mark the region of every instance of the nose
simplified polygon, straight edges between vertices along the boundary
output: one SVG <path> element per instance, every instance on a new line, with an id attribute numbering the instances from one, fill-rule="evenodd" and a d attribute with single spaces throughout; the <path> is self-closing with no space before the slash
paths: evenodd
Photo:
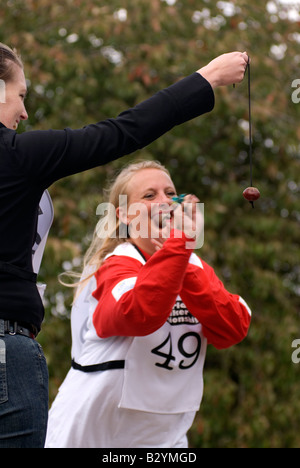
<path id="1" fill-rule="evenodd" d="M 22 120 L 27 120 L 28 118 L 28 114 L 24 105 L 21 115 L 20 116 L 21 121 Z"/>
<path id="2" fill-rule="evenodd" d="M 161 205 L 170 205 L 172 204 L 172 200 L 168 195 L 163 192 L 161 193 L 160 193 L 157 199 L 157 202 Z"/>

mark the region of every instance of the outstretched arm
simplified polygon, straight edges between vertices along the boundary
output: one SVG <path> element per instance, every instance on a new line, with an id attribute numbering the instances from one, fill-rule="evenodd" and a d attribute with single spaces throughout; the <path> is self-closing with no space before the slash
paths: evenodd
<path id="1" fill-rule="evenodd" d="M 149 144 L 174 127 L 212 110 L 214 106 L 214 98 L 213 87 L 239 82 L 242 78 L 244 65 L 247 55 L 236 52 L 220 56 L 198 71 L 167 88 L 160 91 L 153 96 L 134 107 L 123 112 L 116 119 L 110 119 L 86 126 L 82 129 L 76 130 L 70 129 L 26 132 L 20 135 L 12 131 L 6 137 L 6 146 L 11 155 L 11 163 L 15 164 L 16 172 L 40 185 L 42 189 L 46 188 L 55 181 L 63 177 L 102 165 L 135 151 Z"/>

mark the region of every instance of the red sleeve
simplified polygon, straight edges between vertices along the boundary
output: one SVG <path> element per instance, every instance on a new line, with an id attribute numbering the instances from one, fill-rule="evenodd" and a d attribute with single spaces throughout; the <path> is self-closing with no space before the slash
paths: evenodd
<path id="1" fill-rule="evenodd" d="M 192 315 L 196 317 L 203 326 L 203 332 L 209 343 L 220 349 L 229 347 L 243 340 L 247 334 L 249 328 L 251 317 L 251 311 L 245 302 L 240 296 L 229 293 L 224 286 L 211 267 L 201 260 L 202 267 L 190 263 L 186 271 L 182 288 L 180 295 L 183 301 Z"/>
<path id="2" fill-rule="evenodd" d="M 93 294 L 98 301 L 93 317 L 93 323 L 99 337 L 104 338 L 112 336 L 144 336 L 154 332 L 164 324 L 171 312 L 177 296 L 182 288 L 183 280 L 191 252 L 186 247 L 187 238 L 183 235 L 179 238 L 174 237 L 174 232 L 172 237 L 166 241 L 162 249 L 155 253 L 143 266 L 139 261 L 129 257 L 111 256 L 96 273 L 97 287 Z"/>

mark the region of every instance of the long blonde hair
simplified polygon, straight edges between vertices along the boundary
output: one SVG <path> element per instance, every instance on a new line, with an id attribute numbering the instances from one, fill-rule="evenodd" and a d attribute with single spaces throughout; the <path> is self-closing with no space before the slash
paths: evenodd
<path id="1" fill-rule="evenodd" d="M 60 275 L 60 281 L 64 286 L 77 287 L 76 296 L 77 297 L 88 281 L 101 266 L 106 256 L 114 250 L 118 245 L 127 241 L 128 236 L 124 235 L 124 226 L 127 233 L 127 228 L 116 215 L 116 209 L 119 207 L 120 197 L 122 195 L 128 196 L 128 185 L 134 175 L 139 171 L 145 169 L 157 169 L 162 171 L 170 176 L 169 172 L 159 161 L 145 160 L 144 161 L 136 162 L 129 165 L 122 169 L 107 191 L 107 213 L 104 217 L 100 219 L 95 228 L 91 243 L 83 258 L 83 270 L 81 274 L 72 272 L 66 272 Z M 63 282 L 61 277 L 66 275 L 72 277 L 80 278 L 80 280 L 71 284 Z M 107 226 L 113 226 L 113 229 L 110 233 L 107 229 Z"/>

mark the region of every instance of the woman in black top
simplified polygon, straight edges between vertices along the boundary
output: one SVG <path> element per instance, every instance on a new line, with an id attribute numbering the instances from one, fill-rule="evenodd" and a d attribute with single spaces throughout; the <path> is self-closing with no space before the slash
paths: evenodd
<path id="1" fill-rule="evenodd" d="M 48 406 L 46 365 L 39 344 L 33 339 L 40 330 L 44 314 L 41 298 L 36 285 L 37 272 L 33 267 L 33 247 L 36 243 L 39 208 L 42 196 L 50 185 L 61 178 L 105 164 L 145 146 L 175 126 L 212 110 L 214 106 L 214 87 L 240 82 L 243 78 L 248 59 L 247 53 L 234 52 L 220 56 L 198 71 L 156 94 L 133 108 L 121 113 L 118 117 L 93 124 L 77 130 L 66 129 L 62 130 L 34 131 L 17 134 L 16 130 L 21 120 L 28 118 L 24 103 L 27 88 L 21 59 L 9 48 L 0 42 L 0 80 L 1 88 L 0 113 L 0 447 L 42 447 L 44 443 Z"/>

